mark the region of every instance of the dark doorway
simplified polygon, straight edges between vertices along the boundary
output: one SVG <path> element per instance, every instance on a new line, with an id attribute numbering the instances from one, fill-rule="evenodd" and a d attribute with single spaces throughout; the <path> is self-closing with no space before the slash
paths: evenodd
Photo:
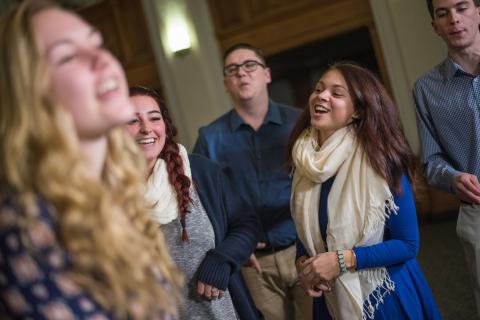
<path id="1" fill-rule="evenodd" d="M 272 78 L 272 82 L 269 88 L 270 95 L 273 100 L 301 108 L 306 106 L 310 92 L 324 70 L 331 64 L 340 60 L 345 60 L 354 61 L 380 75 L 379 69 L 368 28 L 364 27 L 326 39 L 295 48 L 267 57 L 267 65 L 271 68 Z"/>

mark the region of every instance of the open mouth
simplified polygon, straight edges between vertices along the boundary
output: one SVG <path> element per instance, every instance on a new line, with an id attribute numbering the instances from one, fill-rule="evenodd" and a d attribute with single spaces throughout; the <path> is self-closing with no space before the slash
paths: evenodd
<path id="1" fill-rule="evenodd" d="M 100 84 L 97 89 L 97 93 L 99 96 L 104 95 L 110 92 L 115 91 L 119 86 L 119 81 L 113 78 L 109 78 L 111 79 L 107 79 L 100 83 Z"/>
<path id="2" fill-rule="evenodd" d="M 330 110 L 324 106 L 322 105 L 315 105 L 314 108 L 314 113 L 317 114 L 321 114 L 328 113 Z"/>
<path id="3" fill-rule="evenodd" d="M 153 138 L 141 138 L 143 139 L 138 139 L 137 142 L 139 145 L 146 145 L 153 144 L 155 143 L 157 139 Z"/>

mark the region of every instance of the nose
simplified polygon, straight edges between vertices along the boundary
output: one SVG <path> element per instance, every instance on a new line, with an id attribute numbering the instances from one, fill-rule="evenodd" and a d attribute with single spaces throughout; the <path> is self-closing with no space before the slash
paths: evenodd
<path id="1" fill-rule="evenodd" d="M 322 101 L 326 101 L 328 100 L 330 95 L 328 91 L 329 90 L 321 90 L 321 91 L 317 93 L 318 98 L 322 100 Z"/>
<path id="2" fill-rule="evenodd" d="M 239 77 L 247 75 L 247 72 L 245 71 L 243 66 L 239 66 L 237 70 L 236 75 Z"/>
<path id="3" fill-rule="evenodd" d="M 146 122 L 142 121 L 140 125 L 140 132 L 143 134 L 147 134 L 151 132 L 152 130 L 148 122 Z"/>
<path id="4" fill-rule="evenodd" d="M 453 9 L 450 12 L 449 19 L 450 17 L 450 24 L 455 24 L 459 22 L 459 19 L 460 15 L 455 11 L 457 10 Z"/>
<path id="5" fill-rule="evenodd" d="M 98 69 L 102 69 L 106 67 L 114 58 L 111 53 L 107 50 L 103 48 L 93 48 L 89 50 L 89 55 L 91 56 L 93 68 Z"/>

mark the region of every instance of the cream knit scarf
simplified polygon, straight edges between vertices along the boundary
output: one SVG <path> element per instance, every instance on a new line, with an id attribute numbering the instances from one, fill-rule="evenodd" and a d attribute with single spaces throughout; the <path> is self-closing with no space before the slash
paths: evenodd
<path id="1" fill-rule="evenodd" d="M 395 204 L 387 182 L 373 170 L 361 145 L 357 143 L 355 136 L 349 126 L 335 131 L 320 148 L 317 143 L 317 130 L 310 128 L 305 129 L 294 145 L 292 153 L 295 169 L 292 186 L 291 209 L 298 235 L 311 257 L 326 251 L 325 247 L 333 251 L 373 245 L 383 241 L 385 220 L 391 213 L 395 213 L 398 209 Z M 335 319 L 373 319 L 375 310 L 383 301 L 383 297 L 394 290 L 394 285 L 385 268 L 381 267 L 346 273 L 337 278 L 332 292 L 325 295 L 329 311 Z M 336 176 L 327 200 L 328 220 L 326 246 L 323 242 L 319 225 L 319 203 L 321 184 L 332 176 Z"/>
<path id="2" fill-rule="evenodd" d="M 145 197 L 149 204 L 154 205 L 151 213 L 153 220 L 161 224 L 166 224 L 179 217 L 179 209 L 175 190 L 168 180 L 168 174 L 165 161 L 162 159 L 158 158 L 152 172 L 147 181 L 147 191 Z M 183 161 L 185 174 L 187 176 L 191 179 L 191 170 L 186 149 L 180 144 L 178 144 L 180 155 Z"/>

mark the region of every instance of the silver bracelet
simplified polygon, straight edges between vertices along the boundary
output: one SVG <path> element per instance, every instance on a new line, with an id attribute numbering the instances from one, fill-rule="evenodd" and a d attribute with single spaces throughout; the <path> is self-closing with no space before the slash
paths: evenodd
<path id="1" fill-rule="evenodd" d="M 338 250 L 336 251 L 341 274 L 347 273 L 348 270 L 347 270 L 345 262 L 344 254 L 343 250 Z"/>

